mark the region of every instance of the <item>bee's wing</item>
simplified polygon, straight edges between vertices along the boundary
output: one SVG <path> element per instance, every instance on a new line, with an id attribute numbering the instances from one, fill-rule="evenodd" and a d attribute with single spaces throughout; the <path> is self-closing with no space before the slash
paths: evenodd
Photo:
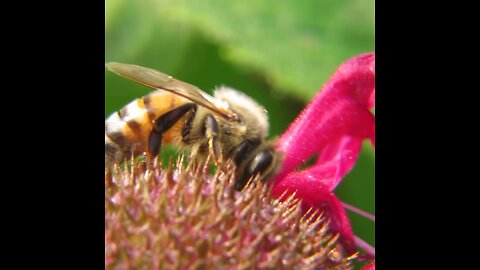
<path id="1" fill-rule="evenodd" d="M 228 109 L 227 105 L 201 90 L 196 86 L 177 80 L 170 76 L 161 72 L 148 68 L 135 65 L 111 62 L 106 64 L 107 69 L 121 76 L 146 86 L 155 89 L 161 89 L 172 93 L 190 100 L 197 104 L 207 108 L 228 120 L 236 120 L 237 116 L 232 111 Z"/>

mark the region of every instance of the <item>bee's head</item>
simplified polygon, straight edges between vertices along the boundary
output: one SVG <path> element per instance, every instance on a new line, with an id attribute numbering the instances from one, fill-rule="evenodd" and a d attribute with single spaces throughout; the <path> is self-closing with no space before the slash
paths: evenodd
<path id="1" fill-rule="evenodd" d="M 228 87 L 223 86 L 215 90 L 214 97 L 219 99 L 228 103 L 230 107 L 238 116 L 241 125 L 243 124 L 248 130 L 248 136 L 257 136 L 263 139 L 268 135 L 269 127 L 268 117 L 267 112 L 263 106 L 262 106 L 250 97 L 241 92 Z"/>

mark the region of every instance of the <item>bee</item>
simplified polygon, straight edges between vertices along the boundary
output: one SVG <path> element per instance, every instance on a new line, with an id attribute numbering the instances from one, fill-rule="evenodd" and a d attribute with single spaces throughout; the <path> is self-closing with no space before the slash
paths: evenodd
<path id="1" fill-rule="evenodd" d="M 109 116 L 105 122 L 105 156 L 106 162 L 121 162 L 130 156 L 138 156 L 144 153 L 154 158 L 160 153 L 162 145 L 170 144 L 180 149 L 190 149 L 192 156 L 204 160 L 209 154 L 217 165 L 230 157 L 236 165 L 236 189 L 241 190 L 250 178 L 258 175 L 263 180 L 267 179 L 277 171 L 280 158 L 276 152 L 274 141 L 266 141 L 269 125 L 267 112 L 261 105 L 245 94 L 229 87 L 221 87 L 215 90 L 213 97 L 193 85 L 181 81 L 161 72 L 148 68 L 135 65 L 111 62 L 106 64 L 107 69 L 119 75 L 155 90 L 143 97 L 132 101 L 120 110 Z"/>

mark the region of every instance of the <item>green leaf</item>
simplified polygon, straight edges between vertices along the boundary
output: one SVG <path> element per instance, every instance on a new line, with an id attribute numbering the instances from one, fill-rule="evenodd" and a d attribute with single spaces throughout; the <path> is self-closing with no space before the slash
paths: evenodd
<path id="1" fill-rule="evenodd" d="M 222 54 L 226 59 L 261 72 L 266 76 L 267 81 L 277 88 L 304 100 L 309 100 L 319 89 L 340 63 L 355 55 L 374 50 L 374 0 L 358 0 L 354 1 L 338 0 L 321 1 L 315 0 L 300 1 L 274 0 L 259 1 L 255 0 L 234 1 L 214 0 L 199 1 L 189 0 L 180 1 L 174 0 L 152 1 L 159 17 L 190 25 L 207 34 L 222 45 Z"/>

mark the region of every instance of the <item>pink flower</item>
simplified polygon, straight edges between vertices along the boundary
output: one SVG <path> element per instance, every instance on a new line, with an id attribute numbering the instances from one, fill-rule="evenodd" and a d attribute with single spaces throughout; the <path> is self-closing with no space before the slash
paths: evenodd
<path id="1" fill-rule="evenodd" d="M 290 194 L 296 191 L 296 197 L 302 199 L 302 206 L 305 211 L 310 208 L 322 210 L 330 219 L 330 229 L 340 234 L 342 243 L 348 252 L 356 252 L 354 235 L 346 212 L 340 201 L 333 192 L 335 188 L 346 174 L 352 169 L 361 150 L 363 140 L 368 139 L 375 145 L 375 118 L 370 109 L 374 107 L 375 99 L 375 53 L 365 53 L 352 58 L 341 65 L 321 90 L 281 137 L 279 141 L 278 150 L 285 154 L 283 166 L 279 174 L 275 177 L 273 187 L 273 195 L 278 197 L 286 191 Z M 316 154 L 320 154 L 315 165 L 301 171 L 293 171 L 300 165 Z"/>

